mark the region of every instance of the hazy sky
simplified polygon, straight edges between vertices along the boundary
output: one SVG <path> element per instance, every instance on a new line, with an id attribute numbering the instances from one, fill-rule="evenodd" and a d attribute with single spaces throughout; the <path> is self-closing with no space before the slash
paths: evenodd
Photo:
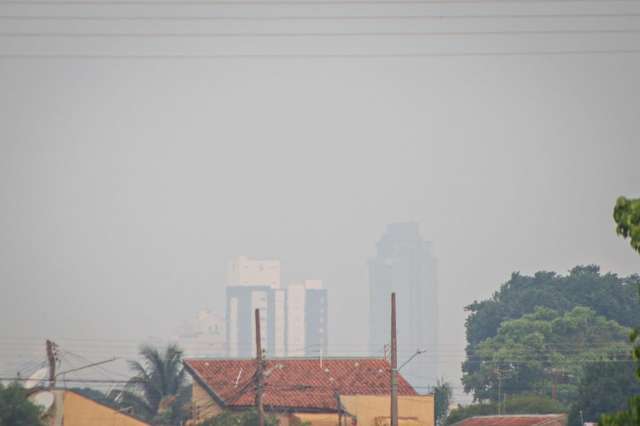
<path id="1" fill-rule="evenodd" d="M 640 271 L 640 258 L 615 234 L 611 214 L 617 195 L 640 196 L 640 54 L 590 54 L 586 55 L 395 58 L 274 58 L 252 59 L 30 58 L 0 57 L 0 357 L 13 359 L 41 337 L 88 339 L 76 349 L 97 358 L 102 355 L 100 341 L 112 353 L 130 353 L 139 338 L 173 336 L 178 325 L 204 307 L 223 313 L 226 262 L 235 255 L 281 258 L 285 280 L 321 278 L 330 292 L 330 345 L 334 353 L 365 353 L 367 338 L 368 287 L 366 262 L 388 222 L 419 221 L 424 238 L 431 240 L 439 263 L 442 375 L 456 379 L 464 345 L 464 305 L 488 296 L 515 271 L 530 273 L 540 269 L 564 272 L 577 264 L 595 263 L 623 275 Z M 268 53 L 524 51 L 531 50 L 639 48 L 638 35 L 452 37 L 441 40 L 410 38 L 262 40 L 145 39 L 0 38 L 0 53 L 84 53 L 249 52 Z M 13 31 L 105 31 L 114 29 L 108 22 L 101 25 L 0 21 L 0 25 Z M 477 29 L 456 21 L 452 24 L 401 22 L 383 29 Z M 168 25 L 160 29 L 146 23 L 118 27 L 114 30 L 193 31 L 192 24 Z M 48 5 L 41 9 L 2 5 L 3 13 L 52 13 Z M 243 31 L 230 24 L 203 23 L 195 29 Z M 68 13 L 129 13 L 120 9 L 75 9 Z M 329 27 L 302 23 L 284 30 L 319 31 Z M 582 23 L 585 28 L 611 28 L 618 20 Z M 469 7 L 468 13 L 486 12 L 482 4 Z M 132 13 L 160 13 L 139 6 Z M 288 12 L 252 9 L 248 14 Z M 349 21 L 330 30 L 351 30 Z M 482 22 L 482 29 L 496 28 L 496 22 Z M 418 13 L 410 5 L 396 13 Z M 109 345 L 107 338 L 130 342 Z M 366 13 L 392 13 L 389 8 Z M 380 29 L 370 23 L 363 31 Z"/>

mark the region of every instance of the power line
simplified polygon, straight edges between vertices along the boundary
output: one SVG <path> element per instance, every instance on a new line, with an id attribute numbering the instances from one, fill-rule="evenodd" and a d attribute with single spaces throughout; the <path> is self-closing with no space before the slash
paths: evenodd
<path id="1" fill-rule="evenodd" d="M 263 5 L 267 6 L 280 5 L 310 6 L 319 5 L 403 5 L 412 4 L 416 5 L 433 4 L 457 5 L 462 4 L 520 4 L 543 3 L 551 4 L 558 3 L 637 3 L 638 0 L 521 0 L 236 0 L 187 0 L 181 1 L 167 0 L 41 0 L 1 0 L 0 4 L 7 4 L 24 6 L 35 5 L 150 5 L 173 6 L 216 6 L 221 5 L 228 6 Z"/>
<path id="2" fill-rule="evenodd" d="M 490 36 L 513 35 L 579 35 L 602 34 L 640 34 L 640 29 L 572 29 L 568 30 L 515 30 L 493 31 L 421 31 L 399 32 L 273 32 L 221 32 L 209 33 L 203 32 L 147 33 L 125 32 L 95 32 L 91 33 L 67 32 L 0 32 L 0 38 L 16 38 L 20 37 L 29 38 L 132 38 L 263 38 L 285 38 L 290 37 L 294 38 L 349 37 L 427 37 L 450 36 Z"/>
<path id="3" fill-rule="evenodd" d="M 431 58 L 480 57 L 511 57 L 534 56 L 569 56 L 592 55 L 628 55 L 640 53 L 640 49 L 586 49 L 584 50 L 529 51 L 463 52 L 394 53 L 353 53 L 299 54 L 295 53 L 289 54 L 255 54 L 251 53 L 245 54 L 135 54 L 61 53 L 0 53 L 0 58 L 11 59 L 83 59 L 102 60 L 107 59 L 134 60 L 159 60 L 163 59 L 180 60 L 260 60 L 264 59 L 279 60 L 343 59 L 349 60 L 368 59 L 408 59 Z"/>
<path id="4" fill-rule="evenodd" d="M 0 15 L 0 19 L 5 20 L 36 21 L 40 20 L 61 21 L 180 21 L 370 21 L 435 20 L 459 20 L 496 19 L 569 19 L 614 18 L 635 18 L 640 17 L 640 13 L 576 13 L 568 14 L 564 13 L 526 14 L 491 14 L 469 15 L 445 15 L 431 14 L 409 15 L 326 15 L 322 16 L 300 15 L 266 16 L 144 16 L 140 15 L 132 16 L 97 16 L 75 15 Z"/>
<path id="5" fill-rule="evenodd" d="M 67 378 L 63 381 L 73 383 L 110 383 L 108 384 L 117 383 L 125 384 L 130 383 L 134 383 L 140 381 L 133 378 L 126 381 L 122 380 L 100 379 L 71 379 Z M 0 381 L 10 381 L 23 382 L 28 381 L 33 379 L 18 377 L 0 377 Z"/>

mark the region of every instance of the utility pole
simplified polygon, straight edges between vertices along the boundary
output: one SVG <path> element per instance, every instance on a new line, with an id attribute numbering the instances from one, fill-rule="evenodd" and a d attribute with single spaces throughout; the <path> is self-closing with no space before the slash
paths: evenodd
<path id="1" fill-rule="evenodd" d="M 498 380 L 498 415 L 501 415 L 501 403 L 502 405 L 501 398 L 501 391 L 502 377 L 501 370 L 499 369 L 497 370 Z"/>
<path id="2" fill-rule="evenodd" d="M 56 353 L 56 349 L 57 345 L 53 342 L 49 340 L 46 340 L 46 348 L 47 358 L 49 366 L 49 388 L 52 389 L 55 385 L 56 375 L 55 371 L 57 358 Z"/>
<path id="3" fill-rule="evenodd" d="M 339 393 L 335 390 L 335 395 L 338 412 L 338 426 L 343 426 L 343 412 Z"/>
<path id="4" fill-rule="evenodd" d="M 395 292 L 391 294 L 391 366 L 391 405 L 390 409 L 391 413 L 391 426 L 398 426 L 398 413 L 397 376 L 398 372 L 397 365 L 397 346 L 396 323 L 396 295 Z"/>
<path id="5" fill-rule="evenodd" d="M 263 360 L 261 342 L 260 319 L 259 309 L 255 309 L 255 318 L 256 340 L 256 390 L 255 403 L 258 415 L 258 426 L 264 426 L 264 418 L 263 399 L 264 383 Z"/>

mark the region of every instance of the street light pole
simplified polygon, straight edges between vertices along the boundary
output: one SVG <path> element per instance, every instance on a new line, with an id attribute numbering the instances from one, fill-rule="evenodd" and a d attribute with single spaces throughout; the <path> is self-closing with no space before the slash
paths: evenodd
<path id="1" fill-rule="evenodd" d="M 390 409 L 391 413 L 391 426 L 398 426 L 398 388 L 397 376 L 398 372 L 397 363 L 397 345 L 396 322 L 396 296 L 394 291 L 391 296 L 391 405 Z"/>

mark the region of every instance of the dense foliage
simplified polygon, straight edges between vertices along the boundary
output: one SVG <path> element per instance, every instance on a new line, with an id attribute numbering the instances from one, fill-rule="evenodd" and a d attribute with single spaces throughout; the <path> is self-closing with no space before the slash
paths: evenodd
<path id="1" fill-rule="evenodd" d="M 550 272 L 539 272 L 532 276 L 527 276 L 516 273 L 490 299 L 474 303 L 465 308 L 471 313 L 466 321 L 467 343 L 467 359 L 463 365 L 463 374 L 465 378 L 465 390 L 473 393 L 476 398 L 498 398 L 495 386 L 496 380 L 479 380 L 478 376 L 486 376 L 489 364 L 483 362 L 489 346 L 495 346 L 505 340 L 505 336 L 495 339 L 504 321 L 517 320 L 541 307 L 554 310 L 558 315 L 563 315 L 579 306 L 587 307 L 598 316 L 614 321 L 625 328 L 640 323 L 640 304 L 636 297 L 636 289 L 640 282 L 640 276 L 636 275 L 622 278 L 614 274 L 600 274 L 599 266 L 576 266 L 565 276 Z M 521 323 L 515 322 L 502 333 L 514 332 Z M 520 369 L 518 378 L 524 379 L 525 369 Z M 545 368 L 556 368 L 555 364 L 546 363 Z M 496 369 L 495 361 L 500 360 L 491 357 L 490 361 L 494 362 L 493 368 Z M 550 341 L 543 341 L 538 344 L 545 344 Z M 529 343 L 520 339 L 521 344 Z M 557 337 L 549 336 L 552 340 Z M 491 342 L 480 345 L 485 341 Z"/>
<path id="2" fill-rule="evenodd" d="M 258 415 L 255 409 L 238 412 L 234 412 L 226 411 L 200 424 L 199 426 L 258 426 Z M 265 418 L 265 426 L 278 426 L 278 419 L 274 416 L 268 414 Z"/>
<path id="3" fill-rule="evenodd" d="M 443 381 L 439 381 L 434 389 L 435 405 L 435 409 L 436 425 L 439 426 L 443 424 L 448 414 L 450 401 L 452 396 L 452 388 L 450 384 Z"/>
<path id="4" fill-rule="evenodd" d="M 563 413 L 567 411 L 565 406 L 559 402 L 543 396 L 535 395 L 518 395 L 507 398 L 503 403 L 500 410 L 501 414 L 546 414 Z M 494 415 L 498 414 L 498 404 L 494 402 L 463 406 L 459 406 L 450 413 L 446 420 L 446 424 L 450 425 L 470 417 L 486 415 Z"/>
<path id="5" fill-rule="evenodd" d="M 475 368 L 462 377 L 465 388 L 472 390 L 476 399 L 497 401 L 500 397 L 499 391 L 510 394 L 528 393 L 550 394 L 554 383 L 561 401 L 568 402 L 575 396 L 577 381 L 581 374 L 585 362 L 598 360 L 628 358 L 629 348 L 627 341 L 629 330 L 610 320 L 598 315 L 590 308 L 577 307 L 563 315 L 548 308 L 538 307 L 533 313 L 524 315 L 519 319 L 504 321 L 495 337 L 488 338 L 478 344 L 473 357 L 468 359 L 466 364 L 475 364 Z"/>
<path id="6" fill-rule="evenodd" d="M 191 398 L 191 387 L 187 385 L 185 373 L 182 362 L 182 351 L 175 345 L 169 345 L 162 353 L 159 349 L 148 346 L 143 346 L 140 351 L 142 362 L 132 361 L 128 364 L 135 374 L 129 381 L 123 391 L 119 391 L 116 399 L 121 406 L 129 408 L 138 416 L 157 425 L 167 426 L 180 425 L 183 420 L 188 417 L 189 410 L 187 408 Z"/>
<path id="7" fill-rule="evenodd" d="M 629 238 L 632 248 L 640 254 L 640 199 L 628 199 L 624 197 L 619 197 L 614 208 L 613 216 L 616 223 L 616 232 L 621 236 L 625 238 Z"/>
<path id="8" fill-rule="evenodd" d="M 620 361 L 616 362 L 596 362 L 585 365 L 584 370 L 579 382 L 577 394 L 573 402 L 569 416 L 569 426 L 580 426 L 582 419 L 586 422 L 597 422 L 603 414 L 626 409 L 628 400 L 634 395 L 640 393 L 640 382 L 636 380 L 634 373 L 635 365 L 632 361 Z"/>
<path id="9" fill-rule="evenodd" d="M 599 422 L 600 426 L 640 426 L 640 397 L 635 397 L 630 400 L 628 409 L 623 411 L 618 412 L 611 414 L 603 415 Z"/>
<path id="10" fill-rule="evenodd" d="M 40 409 L 28 400 L 26 392 L 24 388 L 17 384 L 11 384 L 5 388 L 0 381 L 0 426 L 41 426 L 40 415 Z"/>

